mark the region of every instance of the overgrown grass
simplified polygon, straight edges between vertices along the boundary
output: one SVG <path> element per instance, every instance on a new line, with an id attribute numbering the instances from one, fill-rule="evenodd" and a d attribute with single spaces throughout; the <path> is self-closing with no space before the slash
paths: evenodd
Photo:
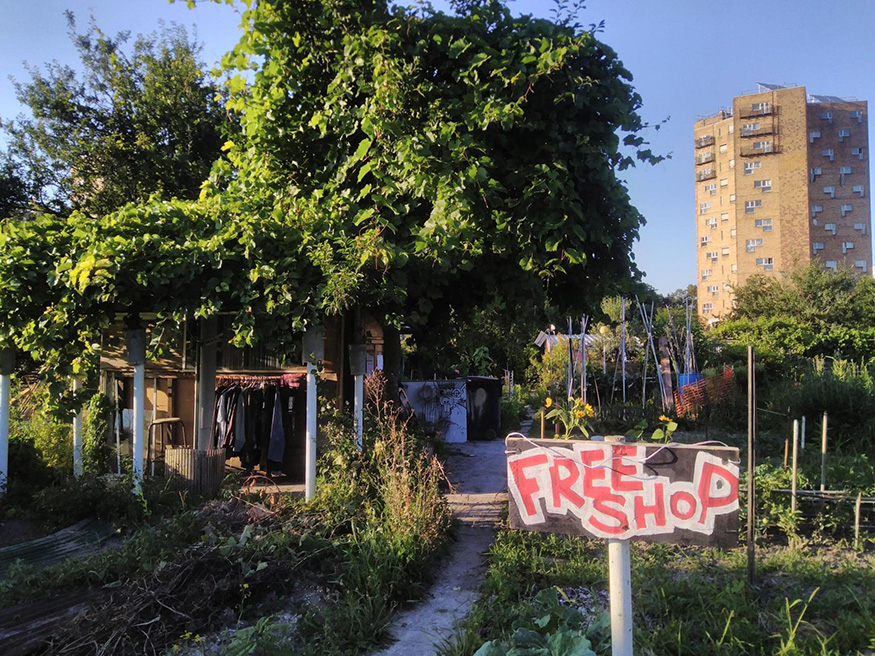
<path id="1" fill-rule="evenodd" d="M 756 582 L 749 595 L 745 592 L 746 562 L 744 550 L 725 551 L 672 545 L 632 543 L 633 603 L 636 653 L 695 655 L 714 653 L 731 655 L 816 654 L 856 654 L 871 648 L 875 629 L 875 599 L 868 591 L 875 589 L 875 557 L 845 548 L 808 543 L 794 548 L 772 547 L 759 556 Z M 557 586 L 568 605 L 581 598 L 588 600 L 584 622 L 599 624 L 607 586 L 607 549 L 604 541 L 502 530 L 489 555 L 489 566 L 482 597 L 464 624 L 457 629 L 457 640 L 442 647 L 443 655 L 469 656 L 486 640 L 510 641 L 514 630 L 544 616 L 536 598 L 546 590 Z M 610 654 L 606 644 L 592 643 L 597 654 Z"/>
<path id="2" fill-rule="evenodd" d="M 86 616 L 54 633 L 45 647 L 45 653 L 87 654 L 158 653 L 175 646 L 185 649 L 204 646 L 203 634 L 230 626 L 241 630 L 226 646 L 247 653 L 269 653 L 273 646 L 285 653 L 344 655 L 359 653 L 380 643 L 395 610 L 417 598 L 432 574 L 450 528 L 451 515 L 439 491 L 444 478 L 439 462 L 385 405 L 371 420 L 362 452 L 356 450 L 349 422 L 340 416 L 326 425 L 317 497 L 310 502 L 280 494 L 244 495 L 235 486 L 227 489 L 225 499 L 159 518 L 156 514 L 115 549 L 40 571 L 18 568 L 7 573 L 0 587 L 0 604 L 9 606 L 25 600 L 48 597 L 65 591 L 92 588 L 106 591 Z M 298 618 L 293 631 L 269 617 L 281 610 Z M 114 492 L 132 496 L 129 489 Z"/>

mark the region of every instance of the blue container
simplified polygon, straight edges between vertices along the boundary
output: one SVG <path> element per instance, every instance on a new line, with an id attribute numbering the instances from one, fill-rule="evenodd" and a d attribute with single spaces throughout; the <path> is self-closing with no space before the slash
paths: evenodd
<path id="1" fill-rule="evenodd" d="M 680 394 L 683 394 L 684 388 L 689 385 L 693 384 L 704 378 L 704 375 L 700 373 L 696 373 L 692 374 L 678 374 L 678 387 Z"/>

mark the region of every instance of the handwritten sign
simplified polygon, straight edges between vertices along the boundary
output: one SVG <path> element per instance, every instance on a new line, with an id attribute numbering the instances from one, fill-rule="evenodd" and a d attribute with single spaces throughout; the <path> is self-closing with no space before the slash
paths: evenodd
<path id="1" fill-rule="evenodd" d="M 507 469 L 511 527 L 519 529 L 619 539 L 639 538 L 652 541 L 732 547 L 736 544 L 739 501 L 739 452 L 736 448 L 716 446 L 663 445 L 647 443 L 610 443 L 595 441 L 535 440 L 507 438 Z"/>

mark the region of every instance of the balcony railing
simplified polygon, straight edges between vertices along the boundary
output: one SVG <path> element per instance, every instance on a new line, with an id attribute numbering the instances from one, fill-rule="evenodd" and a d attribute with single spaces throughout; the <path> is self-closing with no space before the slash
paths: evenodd
<path id="1" fill-rule="evenodd" d="M 744 110 L 745 109 L 739 111 L 739 117 L 742 119 L 752 118 L 772 115 L 777 113 L 777 107 L 773 105 L 770 105 L 766 108 L 762 108 L 754 110 L 750 109 Z"/>
<path id="2" fill-rule="evenodd" d="M 696 164 L 700 165 L 708 163 L 713 162 L 715 158 L 714 152 L 712 150 L 711 152 L 703 153 L 696 156 Z"/>
<path id="3" fill-rule="evenodd" d="M 769 155 L 779 153 L 781 152 L 781 146 L 772 143 L 768 148 L 754 148 L 751 146 L 743 146 L 740 150 L 740 155 L 743 157 L 755 157 L 763 155 Z"/>
<path id="4" fill-rule="evenodd" d="M 713 135 L 706 135 L 699 138 L 695 139 L 695 148 L 697 149 L 709 146 L 714 144 L 715 142 Z"/>
<path id="5" fill-rule="evenodd" d="M 710 168 L 701 170 L 696 173 L 696 178 L 697 182 L 700 182 L 716 178 L 716 171 Z"/>
<path id="6" fill-rule="evenodd" d="M 743 138 L 748 138 L 765 135 L 773 134 L 775 131 L 774 126 L 770 125 L 766 125 L 757 129 L 746 129 L 742 128 L 740 135 Z"/>

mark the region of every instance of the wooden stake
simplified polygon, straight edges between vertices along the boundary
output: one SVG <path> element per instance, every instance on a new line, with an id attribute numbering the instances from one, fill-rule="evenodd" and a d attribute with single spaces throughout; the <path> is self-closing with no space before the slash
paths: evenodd
<path id="1" fill-rule="evenodd" d="M 855 505 L 855 548 L 859 548 L 860 523 L 861 515 L 861 502 L 862 496 L 861 492 L 858 493 Z"/>
<path id="2" fill-rule="evenodd" d="M 755 488 L 756 418 L 755 365 L 755 354 L 752 346 L 748 346 L 748 459 L 747 463 L 748 487 L 747 550 L 747 583 L 749 591 L 754 582 L 755 572 L 755 503 L 756 499 Z"/>
<path id="3" fill-rule="evenodd" d="M 794 514 L 797 509 L 797 480 L 798 458 L 799 436 L 799 421 L 794 419 L 793 426 L 792 459 L 791 480 L 791 510 Z"/>

